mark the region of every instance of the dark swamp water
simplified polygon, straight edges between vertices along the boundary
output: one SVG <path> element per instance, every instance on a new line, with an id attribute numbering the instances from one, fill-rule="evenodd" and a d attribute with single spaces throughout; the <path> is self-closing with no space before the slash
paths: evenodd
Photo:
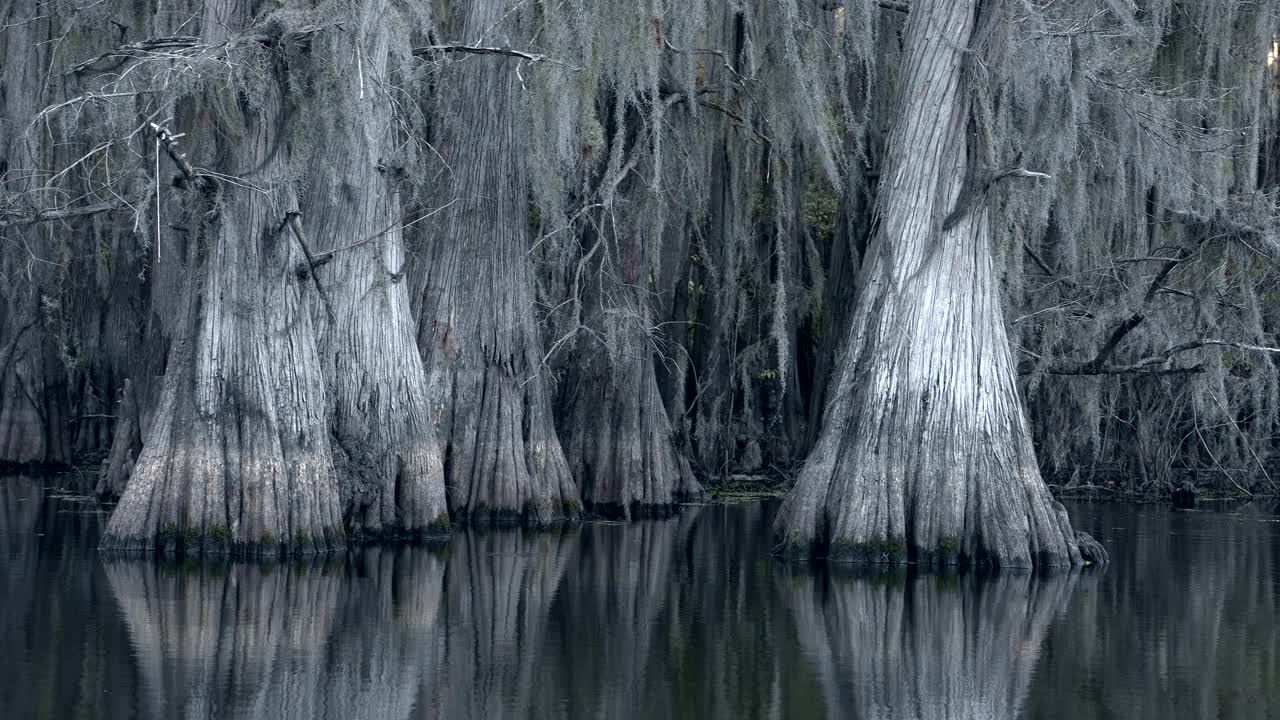
<path id="1" fill-rule="evenodd" d="M 1274 507 L 1255 505 L 1188 514 L 1124 504 L 1074 504 L 1074 521 L 1107 543 L 1114 561 L 1106 571 L 1034 576 L 856 574 L 783 564 L 769 557 L 766 537 L 773 503 L 695 506 L 673 519 L 629 524 L 590 523 L 565 533 L 458 533 L 445 548 L 364 549 L 324 562 L 276 565 L 169 565 L 103 559 L 93 549 L 106 518 L 96 505 L 23 478 L 0 477 L 0 718 L 666 718 L 1280 718 L 1280 519 Z"/>

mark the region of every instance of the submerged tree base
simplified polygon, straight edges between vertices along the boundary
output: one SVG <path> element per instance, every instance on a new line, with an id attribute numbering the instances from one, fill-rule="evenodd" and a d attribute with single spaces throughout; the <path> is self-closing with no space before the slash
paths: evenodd
<path id="1" fill-rule="evenodd" d="M 1076 532 L 1076 542 L 1083 562 L 1087 564 L 1095 564 L 1100 565 L 1109 563 L 1109 555 L 1105 548 L 1099 542 L 1086 532 L 1078 530 Z"/>
<path id="2" fill-rule="evenodd" d="M 577 500 L 553 501 L 547 507 L 527 500 L 520 511 L 504 508 L 492 508 L 483 503 L 470 507 L 461 508 L 453 514 L 454 524 L 482 529 L 497 528 L 552 528 L 563 525 L 575 524 L 582 519 L 583 507 Z"/>
<path id="3" fill-rule="evenodd" d="M 636 501 L 628 504 L 616 503 L 586 503 L 585 510 L 588 515 L 613 520 L 665 519 L 672 517 L 680 512 L 681 506 L 686 503 L 695 502 L 703 498 L 702 493 L 686 493 L 675 496 L 673 503 L 659 504 L 648 504 Z"/>

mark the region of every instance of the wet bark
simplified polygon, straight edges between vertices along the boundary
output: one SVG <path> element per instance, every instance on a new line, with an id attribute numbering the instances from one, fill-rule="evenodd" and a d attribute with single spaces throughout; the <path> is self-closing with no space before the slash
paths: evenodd
<path id="1" fill-rule="evenodd" d="M 806 554 L 814 550 L 834 560 L 899 563 L 914 560 L 949 564 L 969 562 L 1018 567 L 1080 564 L 1082 558 L 1064 508 L 1052 498 L 1040 475 L 1016 385 L 992 258 L 990 220 L 984 197 L 970 203 L 972 177 L 980 174 L 969 140 L 972 117 L 963 64 L 979 15 L 978 2 L 924 2 L 913 5 L 906 29 L 906 47 L 878 206 L 880 225 L 859 278 L 860 298 L 849 329 L 848 348 L 825 415 L 824 428 L 780 514 L 777 526 L 783 552 Z"/>
<path id="2" fill-rule="evenodd" d="M 182 330 L 173 347 L 154 419 L 132 478 L 112 516 L 101 545 L 106 549 L 173 552 L 240 553 L 310 552 L 331 549 L 343 539 L 337 484 L 330 450 L 323 374 L 297 268 L 306 256 L 286 226 L 290 208 L 277 201 L 287 184 L 287 153 L 281 134 L 282 87 L 278 76 L 251 105 L 239 103 L 240 128 L 226 125 L 200 139 L 218 144 L 223 173 L 248 177 L 255 187 L 206 179 L 196 184 L 207 197 L 198 238 L 188 251 Z M 214 45 L 250 22 L 246 7 L 231 1 L 206 3 L 202 20 L 202 40 Z"/>
<path id="3" fill-rule="evenodd" d="M 321 120 L 322 134 L 316 141 L 302 219 L 293 229 L 308 228 L 306 240 L 318 268 L 302 265 L 302 272 L 314 271 L 319 290 L 307 293 L 320 334 L 319 345 L 327 383 L 334 446 L 348 531 L 358 534 L 417 533 L 445 531 L 449 525 L 441 451 L 431 416 L 428 381 L 416 343 L 416 323 L 411 311 L 401 224 L 402 210 L 399 182 L 403 169 L 397 156 L 392 100 L 384 83 L 389 74 L 390 31 L 385 20 L 387 0 L 362 3 L 343 31 L 326 37 L 320 74 L 338 73 L 337 85 L 316 84 L 329 90 L 310 100 L 313 113 L 329 113 L 332 119 Z"/>
<path id="4" fill-rule="evenodd" d="M 436 206 L 448 206 L 424 253 L 418 342 L 429 377 L 434 417 L 442 441 L 449 509 L 458 519 L 480 524 L 543 523 L 579 514 L 581 504 L 553 424 L 539 336 L 533 315 L 533 277 L 528 252 L 531 246 L 523 128 L 516 122 L 519 109 L 515 59 L 499 55 L 465 56 L 448 58 L 439 83 L 442 95 L 436 102 L 439 136 L 434 142 L 446 165 L 434 194 Z M 461 3 L 449 27 L 458 37 L 474 39 L 501 23 L 509 8 L 499 0 Z"/>

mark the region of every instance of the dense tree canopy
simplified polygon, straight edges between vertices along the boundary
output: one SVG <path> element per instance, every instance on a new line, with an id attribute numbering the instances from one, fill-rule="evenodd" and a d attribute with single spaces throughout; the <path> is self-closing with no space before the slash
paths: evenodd
<path id="1" fill-rule="evenodd" d="M 381 537 L 439 532 L 453 522 L 546 524 L 587 511 L 628 517 L 657 512 L 743 476 L 799 479 L 779 530 L 790 547 L 836 549 L 849 558 L 1058 563 L 1080 560 L 1075 534 L 1041 477 L 1055 485 L 1161 494 L 1186 481 L 1230 493 L 1275 491 L 1280 376 L 1277 372 L 1278 4 L 1273 0 L 873 0 L 595 1 L 491 0 L 11 0 L 0 14 L 0 463 L 103 463 L 101 493 L 121 498 L 107 538 L 111 546 L 241 552 L 326 549 L 353 535 Z"/>

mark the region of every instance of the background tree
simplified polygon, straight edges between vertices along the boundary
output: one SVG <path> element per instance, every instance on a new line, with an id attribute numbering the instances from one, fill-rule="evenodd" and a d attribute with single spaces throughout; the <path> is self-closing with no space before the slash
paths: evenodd
<path id="1" fill-rule="evenodd" d="M 402 192 L 413 190 L 405 175 L 418 159 L 420 141 L 407 128 L 415 118 L 400 107 L 413 107 L 407 88 L 417 65 L 409 30 L 423 21 L 409 4 L 372 0 L 358 3 L 342 15 L 343 30 L 317 35 L 289 81 L 297 96 L 292 133 L 305 141 L 296 145 L 307 186 L 298 206 L 304 213 L 287 218 L 298 243 L 308 242 L 306 262 L 297 265 L 300 279 L 313 275 L 309 298 L 325 372 L 329 405 L 327 409 L 348 530 L 379 532 L 435 532 L 449 525 L 442 452 L 433 420 L 432 396 L 416 344 L 417 322 L 412 312 L 403 231 Z M 342 5 L 321 6 L 328 13 L 342 12 Z"/>
<path id="2" fill-rule="evenodd" d="M 1040 121 L 1037 143 L 1025 145 L 1029 158 L 1057 167 L 1054 195 L 1031 205 L 1008 203 L 1008 312 L 1034 428 L 1047 469 L 1059 482 L 1105 486 L 1145 493 L 1164 492 L 1186 480 L 1231 493 L 1273 491 L 1276 406 L 1275 343 L 1275 181 L 1265 170 L 1274 163 L 1275 66 L 1270 51 L 1278 9 L 1271 3 L 1206 2 L 1189 4 L 1156 2 L 1139 13 L 1117 7 L 1087 16 L 1082 8 L 1043 30 L 1071 38 L 1057 53 L 1076 68 L 1056 78 L 1060 101 L 1046 104 L 1011 97 L 1010 123 Z"/>

